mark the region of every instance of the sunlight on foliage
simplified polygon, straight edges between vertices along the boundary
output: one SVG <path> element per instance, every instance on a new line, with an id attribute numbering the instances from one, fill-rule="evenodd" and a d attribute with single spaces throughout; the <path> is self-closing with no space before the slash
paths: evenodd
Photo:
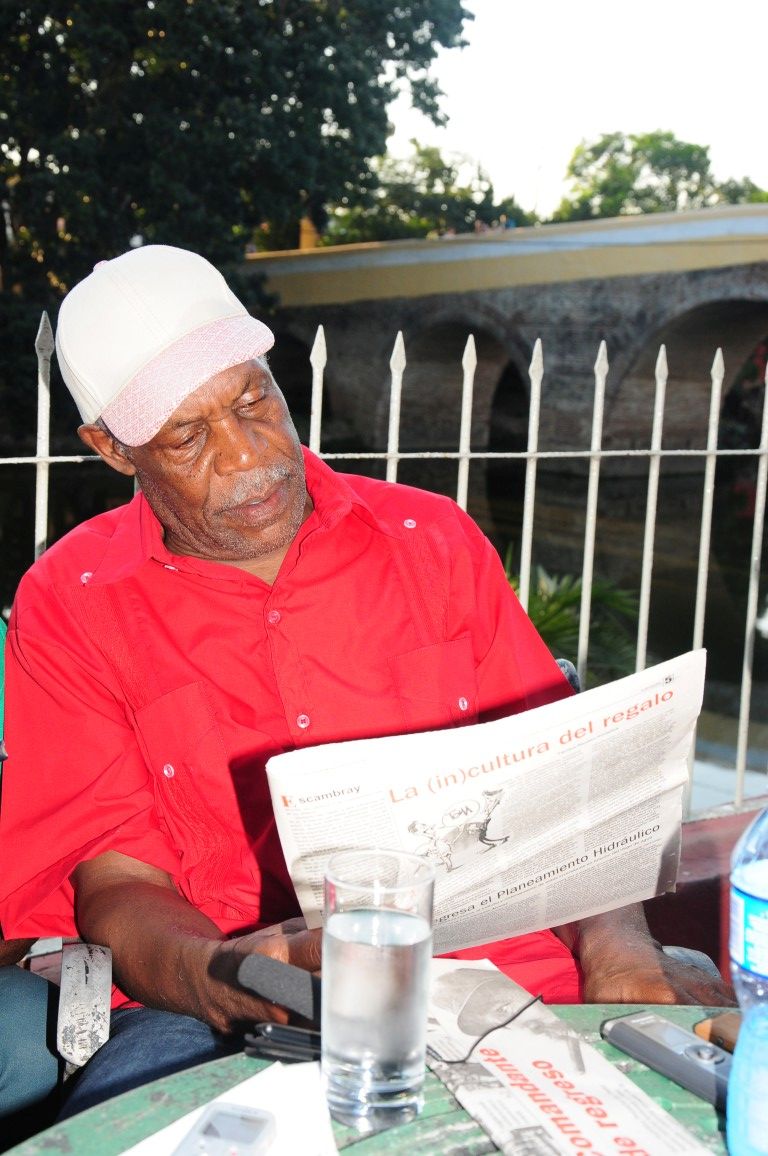
<path id="1" fill-rule="evenodd" d="M 633 593 L 620 589 L 612 582 L 598 578 L 592 584 L 589 644 L 587 667 L 587 687 L 594 686 L 634 672 L 636 644 L 634 630 L 638 615 L 637 600 Z M 577 656 L 582 580 L 571 575 L 554 576 L 538 565 L 533 568 L 529 599 L 528 614 L 544 641 L 555 657 L 576 661 Z M 515 591 L 519 591 L 519 576 L 511 574 L 509 553 L 504 567 L 509 581 Z"/>

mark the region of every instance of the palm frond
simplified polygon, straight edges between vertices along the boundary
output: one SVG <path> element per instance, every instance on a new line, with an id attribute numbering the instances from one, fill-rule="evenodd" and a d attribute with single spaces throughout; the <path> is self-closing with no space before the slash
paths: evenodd
<path id="1" fill-rule="evenodd" d="M 590 605 L 590 623 L 587 686 L 598 685 L 634 671 L 636 646 L 634 629 L 638 616 L 637 598 L 634 593 L 620 588 L 608 579 L 596 578 L 592 585 Z M 539 564 L 533 568 L 529 597 L 528 614 L 553 656 L 575 660 L 578 643 L 582 588 L 582 578 L 571 575 L 551 575 Z M 505 570 L 508 580 L 515 591 L 519 591 L 519 577 L 511 572 L 511 552 L 507 551 Z"/>

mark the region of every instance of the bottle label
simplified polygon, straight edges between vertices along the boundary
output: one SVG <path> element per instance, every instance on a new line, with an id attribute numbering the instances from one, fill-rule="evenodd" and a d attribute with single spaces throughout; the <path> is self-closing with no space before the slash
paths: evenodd
<path id="1" fill-rule="evenodd" d="M 734 886 L 731 890 L 730 923 L 730 956 L 735 963 L 746 970 L 768 978 L 768 900 L 751 895 Z"/>

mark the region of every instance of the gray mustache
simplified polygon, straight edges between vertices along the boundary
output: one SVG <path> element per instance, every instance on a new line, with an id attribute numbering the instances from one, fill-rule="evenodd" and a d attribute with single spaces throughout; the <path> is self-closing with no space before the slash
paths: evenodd
<path id="1" fill-rule="evenodd" d="M 294 472 L 288 465 L 280 463 L 253 472 L 247 476 L 238 478 L 228 496 L 226 509 L 248 501 L 259 500 L 271 493 L 275 486 L 292 476 Z"/>

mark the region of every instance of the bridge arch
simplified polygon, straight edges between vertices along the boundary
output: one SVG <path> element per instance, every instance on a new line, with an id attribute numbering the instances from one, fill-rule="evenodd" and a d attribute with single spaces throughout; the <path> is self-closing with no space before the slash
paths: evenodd
<path id="1" fill-rule="evenodd" d="M 664 448 L 705 445 L 710 367 L 717 346 L 723 346 L 726 370 L 721 429 L 746 411 L 753 432 L 760 390 L 740 391 L 740 369 L 753 347 L 768 334 L 768 205 L 744 205 L 532 229 L 439 242 L 399 242 L 259 257 L 250 271 L 268 275 L 270 291 L 280 296 L 282 321 L 310 345 L 317 323 L 327 328 L 331 395 L 358 437 L 358 448 L 383 448 L 388 425 L 389 361 L 397 329 L 404 331 L 407 358 L 402 449 L 437 442 L 440 429 L 443 449 L 455 449 L 461 381 L 460 357 L 468 332 L 476 334 L 480 359 L 474 414 L 472 448 L 522 448 L 528 426 L 528 365 L 534 338 L 542 337 L 545 370 L 539 443 L 541 450 L 579 450 L 579 454 L 539 462 L 536 509 L 536 559 L 554 573 L 579 573 L 583 560 L 583 518 L 587 468 L 581 452 L 589 448 L 594 391 L 593 366 L 601 337 L 606 340 L 610 362 L 603 439 L 609 449 L 647 448 L 651 436 L 655 362 L 660 342 L 666 344 L 669 367 Z M 665 458 L 659 495 L 651 619 L 659 639 L 691 637 L 679 591 L 690 589 L 697 565 L 696 547 L 688 540 L 701 512 L 702 459 Z M 595 572 L 637 590 L 649 463 L 623 453 L 602 463 Z M 708 630 L 714 649 L 738 656 L 732 640 L 742 627 L 728 608 L 744 596 L 743 542 L 752 527 L 747 515 L 738 523 L 740 540 L 718 538 L 736 517 L 716 513 L 712 549 L 722 563 L 710 572 Z M 482 466 L 470 470 L 470 510 L 493 533 L 495 519 L 479 513 L 478 488 L 485 490 Z M 494 535 L 500 548 L 519 538 L 519 518 L 512 513 L 505 541 Z M 451 464 L 450 483 L 439 488 L 455 492 L 455 467 Z M 717 489 L 728 470 L 722 461 L 717 468 Z M 740 494 L 749 500 L 748 478 Z"/>
<path id="2" fill-rule="evenodd" d="M 725 369 L 718 430 L 719 448 L 746 449 L 758 445 L 764 390 L 755 367 L 750 381 L 744 371 L 756 349 L 768 338 L 768 286 L 750 286 L 748 277 L 717 296 L 704 284 L 699 300 L 675 311 L 663 302 L 665 319 L 644 335 L 627 357 L 628 365 L 622 376 L 612 365 L 613 380 L 605 403 L 604 446 L 613 449 L 649 446 L 653 419 L 654 369 L 660 344 L 666 347 L 668 374 L 662 446 L 667 450 L 705 448 L 710 401 L 710 372 L 717 347 L 722 348 Z M 706 644 L 718 652 L 721 677 L 736 678 L 741 652 L 733 643 L 743 629 L 747 573 L 750 561 L 756 470 L 756 460 L 736 457 L 719 461 L 715 482 L 711 540 Z M 657 519 L 658 556 L 655 565 L 655 594 L 651 609 L 660 630 L 692 630 L 693 605 L 679 607 L 673 595 L 696 565 L 694 534 L 701 522 L 704 463 L 703 457 L 671 457 L 662 460 Z M 635 506 L 643 503 L 647 465 L 630 458 L 604 463 L 606 499 L 633 493 Z M 763 678 L 768 670 L 768 648 L 758 639 L 753 662 Z"/>
<path id="3" fill-rule="evenodd" d="M 722 348 L 726 371 L 723 392 L 723 410 L 727 409 L 729 392 L 747 360 L 759 342 L 768 335 L 768 286 L 763 286 L 762 300 L 740 296 L 700 302 L 670 316 L 640 337 L 632 350 L 628 349 L 614 361 L 606 401 L 603 442 L 608 449 L 649 444 L 652 428 L 656 362 L 660 346 L 665 345 L 668 368 L 663 444 L 667 448 L 698 448 L 706 443 L 710 374 L 716 348 Z M 622 360 L 627 365 L 622 373 Z"/>
<path id="4" fill-rule="evenodd" d="M 290 328 L 277 324 L 275 328 L 275 344 L 268 356 L 270 367 L 285 398 L 301 441 L 304 445 L 308 444 L 310 431 L 312 388 L 312 371 L 310 356 L 316 333 L 297 333 Z M 327 452 L 342 452 L 350 449 L 361 450 L 361 437 L 353 427 L 343 389 L 340 385 L 335 361 L 330 357 L 325 369 L 322 405 L 321 449 Z"/>
<path id="5" fill-rule="evenodd" d="M 406 359 L 401 405 L 400 444 L 401 451 L 437 450 L 455 451 L 459 442 L 463 375 L 462 360 L 470 334 L 474 339 L 477 360 L 473 392 L 471 448 L 476 451 L 488 450 L 492 438 L 499 436 L 498 401 L 500 383 L 516 382 L 517 414 L 524 412 L 524 425 L 527 430 L 528 392 L 521 401 L 519 391 L 527 380 L 526 368 L 531 354 L 507 318 L 492 309 L 481 310 L 471 307 L 421 311 L 403 331 Z M 398 480 L 455 495 L 458 464 L 455 460 L 401 461 Z M 493 519 L 488 506 L 487 464 L 478 462 L 470 468 L 469 511 L 489 533 L 493 531 Z M 378 391 L 376 444 L 386 446 L 389 418 L 389 376 Z"/>

